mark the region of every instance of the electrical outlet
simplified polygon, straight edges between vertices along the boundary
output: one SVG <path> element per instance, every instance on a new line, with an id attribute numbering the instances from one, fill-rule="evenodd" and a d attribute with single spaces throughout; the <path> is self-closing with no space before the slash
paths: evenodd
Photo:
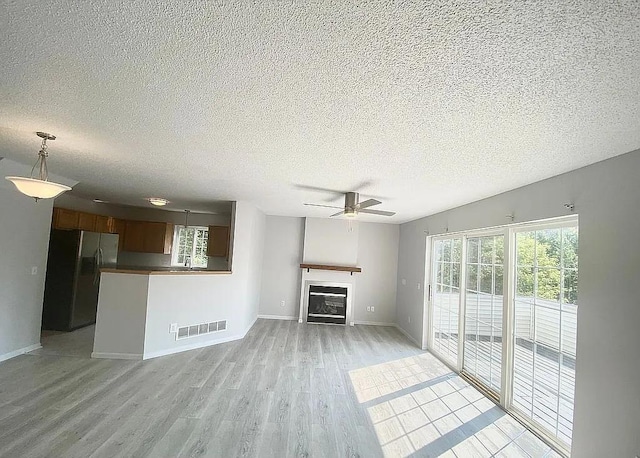
<path id="1" fill-rule="evenodd" d="M 37 275 L 38 268 L 36 267 L 38 266 L 33 266 L 31 269 L 31 275 Z"/>
<path id="2" fill-rule="evenodd" d="M 169 332 L 172 333 L 177 333 L 178 328 L 178 324 L 176 323 L 171 323 Z"/>
<path id="3" fill-rule="evenodd" d="M 367 306 L 367 312 L 371 312 L 371 307 L 369 306 Z"/>
<path id="4" fill-rule="evenodd" d="M 285 302 L 283 299 L 280 303 L 280 306 L 283 307 L 285 306 Z"/>
<path id="5" fill-rule="evenodd" d="M 408 316 L 408 321 L 409 325 L 411 322 L 411 318 L 412 317 Z"/>
<path id="6" fill-rule="evenodd" d="M 417 289 L 420 290 L 421 289 L 421 285 L 419 281 L 417 284 Z"/>

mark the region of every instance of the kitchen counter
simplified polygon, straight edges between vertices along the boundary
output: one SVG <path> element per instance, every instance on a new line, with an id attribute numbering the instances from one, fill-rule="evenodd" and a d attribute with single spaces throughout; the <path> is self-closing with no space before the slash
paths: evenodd
<path id="1" fill-rule="evenodd" d="M 141 269 L 111 268 L 100 269 L 102 273 L 130 274 L 147 275 L 222 275 L 228 275 L 232 273 L 231 271 L 197 269 L 189 270 L 181 269 L 183 270 L 143 270 Z"/>

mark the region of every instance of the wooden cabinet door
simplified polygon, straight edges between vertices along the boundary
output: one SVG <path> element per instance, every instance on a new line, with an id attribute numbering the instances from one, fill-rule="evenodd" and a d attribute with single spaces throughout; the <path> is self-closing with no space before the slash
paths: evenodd
<path id="1" fill-rule="evenodd" d="M 214 257 L 224 257 L 228 256 L 229 242 L 229 227 L 223 226 L 210 226 L 209 229 L 207 249 L 207 255 Z"/>
<path id="2" fill-rule="evenodd" d="M 166 223 L 156 222 L 145 222 L 144 247 L 144 251 L 150 253 L 157 253 L 164 254 L 165 250 Z"/>
<path id="3" fill-rule="evenodd" d="M 123 247 L 123 251 L 134 252 L 145 252 L 145 227 L 146 223 L 142 221 L 126 221 Z"/>
<path id="4" fill-rule="evenodd" d="M 78 229 L 88 231 L 96 231 L 96 219 L 97 215 L 83 212 L 79 212 L 78 217 Z"/>
<path id="5" fill-rule="evenodd" d="M 96 232 L 105 233 L 113 233 L 114 231 L 113 222 L 113 218 L 108 216 L 96 215 L 95 230 Z"/>
<path id="6" fill-rule="evenodd" d="M 79 213 L 75 211 L 56 207 L 53 213 L 53 228 L 56 229 L 68 229 L 66 230 L 78 229 Z"/>
<path id="7" fill-rule="evenodd" d="M 124 251 L 125 232 L 126 228 L 126 221 L 119 219 L 113 219 L 113 232 L 119 235 L 119 239 L 118 250 L 119 252 Z"/>

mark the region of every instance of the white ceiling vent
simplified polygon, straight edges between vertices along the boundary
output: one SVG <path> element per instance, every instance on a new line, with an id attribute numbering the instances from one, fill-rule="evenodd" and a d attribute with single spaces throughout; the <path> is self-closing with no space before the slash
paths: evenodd
<path id="1" fill-rule="evenodd" d="M 221 321 L 204 323 L 179 327 L 176 336 L 176 340 L 180 340 L 182 339 L 226 330 L 227 323 L 226 319 Z"/>

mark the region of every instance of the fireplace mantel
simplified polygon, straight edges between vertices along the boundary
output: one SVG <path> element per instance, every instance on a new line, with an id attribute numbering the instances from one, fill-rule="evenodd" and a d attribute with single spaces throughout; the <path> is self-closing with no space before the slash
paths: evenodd
<path id="1" fill-rule="evenodd" d="M 359 267 L 353 266 L 327 265 L 312 264 L 302 263 L 299 268 L 306 269 L 308 273 L 311 269 L 316 270 L 321 270 L 340 271 L 349 272 L 352 276 L 354 272 L 359 273 L 363 270 Z"/>

